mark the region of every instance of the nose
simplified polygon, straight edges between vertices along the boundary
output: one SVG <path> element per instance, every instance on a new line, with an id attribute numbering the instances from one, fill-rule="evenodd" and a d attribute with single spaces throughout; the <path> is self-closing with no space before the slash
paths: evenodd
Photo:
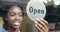
<path id="1" fill-rule="evenodd" d="M 15 20 L 19 20 L 20 19 L 18 15 L 16 15 L 15 18 Z"/>

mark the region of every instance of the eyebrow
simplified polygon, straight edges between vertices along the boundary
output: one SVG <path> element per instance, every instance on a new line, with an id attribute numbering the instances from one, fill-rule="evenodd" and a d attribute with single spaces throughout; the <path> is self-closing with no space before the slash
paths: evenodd
<path id="1" fill-rule="evenodd" d="M 9 14 L 14 13 L 16 12 L 8 12 Z M 23 12 L 20 12 L 17 14 L 21 13 Z"/>
<path id="2" fill-rule="evenodd" d="M 8 13 L 14 13 L 16 12 L 11 12 L 11 11 Z M 19 12 L 19 13 L 23 13 L 21 12 L 23 11 Z"/>

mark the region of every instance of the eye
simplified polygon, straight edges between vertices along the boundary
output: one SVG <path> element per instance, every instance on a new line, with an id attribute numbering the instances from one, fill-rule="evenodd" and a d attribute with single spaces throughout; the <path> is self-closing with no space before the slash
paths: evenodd
<path id="1" fill-rule="evenodd" d="M 13 14 L 9 16 L 15 16 Z"/>
<path id="2" fill-rule="evenodd" d="M 14 14 L 10 14 L 11 17 L 12 15 L 12 17 L 16 15 Z"/>
<path id="3" fill-rule="evenodd" d="M 18 15 L 21 16 L 23 15 Z"/>
<path id="4" fill-rule="evenodd" d="M 22 15 L 23 14 L 19 14 L 20 18 Z"/>

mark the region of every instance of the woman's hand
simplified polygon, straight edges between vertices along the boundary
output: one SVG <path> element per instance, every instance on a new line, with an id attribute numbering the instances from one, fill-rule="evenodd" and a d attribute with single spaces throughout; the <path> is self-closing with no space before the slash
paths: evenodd
<path id="1" fill-rule="evenodd" d="M 48 32 L 48 22 L 46 20 L 42 19 L 37 19 L 35 23 L 37 24 L 35 24 L 36 30 L 36 32 Z"/>

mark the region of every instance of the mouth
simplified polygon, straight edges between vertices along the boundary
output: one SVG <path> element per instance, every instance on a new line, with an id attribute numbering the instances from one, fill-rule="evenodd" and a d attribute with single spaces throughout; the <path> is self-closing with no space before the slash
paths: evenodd
<path id="1" fill-rule="evenodd" d="M 12 23 L 16 26 L 19 26 L 20 24 L 20 22 L 19 21 L 15 21 Z"/>

